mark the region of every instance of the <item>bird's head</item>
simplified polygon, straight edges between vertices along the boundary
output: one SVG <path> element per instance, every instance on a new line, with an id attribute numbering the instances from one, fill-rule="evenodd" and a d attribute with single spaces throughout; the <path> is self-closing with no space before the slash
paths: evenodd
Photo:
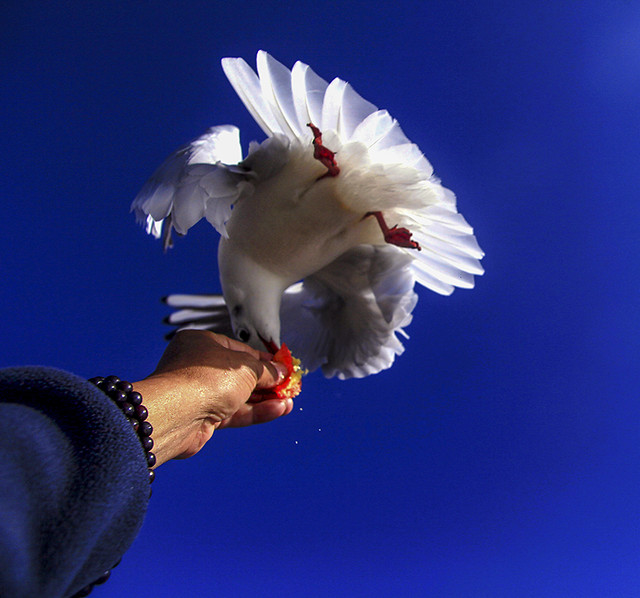
<path id="1" fill-rule="evenodd" d="M 235 297 L 235 293 L 225 293 L 225 300 L 229 308 L 232 327 L 236 338 L 258 350 L 274 353 L 280 348 L 280 325 L 279 318 L 269 320 L 262 311 L 259 306 L 255 306 L 252 301 L 241 300 Z"/>
<path id="2" fill-rule="evenodd" d="M 280 347 L 280 307 L 282 294 L 284 290 L 282 282 L 272 273 L 263 268 L 222 240 L 220 244 L 218 256 L 221 283 L 233 330 L 237 339 L 258 350 L 275 353 Z"/>

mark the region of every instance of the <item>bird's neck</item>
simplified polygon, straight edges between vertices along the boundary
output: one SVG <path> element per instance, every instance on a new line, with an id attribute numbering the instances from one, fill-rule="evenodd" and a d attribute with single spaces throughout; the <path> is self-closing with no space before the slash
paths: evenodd
<path id="1" fill-rule="evenodd" d="M 271 340 L 279 346 L 280 342 L 280 308 L 282 294 L 289 283 L 242 252 L 228 239 L 223 238 L 220 243 L 218 253 L 219 271 L 223 293 L 228 303 L 239 302 L 250 316 L 254 324 L 267 341 Z"/>

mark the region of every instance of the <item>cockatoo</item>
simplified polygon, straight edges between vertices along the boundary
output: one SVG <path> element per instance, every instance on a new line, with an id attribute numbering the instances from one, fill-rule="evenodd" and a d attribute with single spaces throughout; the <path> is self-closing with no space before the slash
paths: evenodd
<path id="1" fill-rule="evenodd" d="M 255 348 L 275 352 L 283 340 L 309 371 L 320 367 L 327 377 L 362 377 L 389 368 L 404 349 L 398 335 L 404 336 L 417 300 L 415 282 L 446 296 L 456 287 L 473 288 L 474 276 L 484 273 L 479 260 L 484 256 L 467 221 L 457 212 L 455 195 L 442 185 L 418 147 L 407 139 L 396 120 L 357 94 L 349 84 L 337 77 L 329 84 L 302 62 L 296 62 L 291 71 L 264 51 L 257 52 L 257 73 L 241 58 L 223 58 L 222 67 L 233 88 L 268 137 L 260 143 L 252 142 L 244 159 L 237 126 L 218 125 L 171 155 L 152 175 L 133 202 L 132 210 L 153 236 L 163 238 L 165 249 L 172 245 L 172 229 L 182 236 L 203 217 L 219 232 L 218 265 L 223 295 L 171 295 L 166 302 L 177 309 L 167 320 L 176 326 L 229 332 Z"/>

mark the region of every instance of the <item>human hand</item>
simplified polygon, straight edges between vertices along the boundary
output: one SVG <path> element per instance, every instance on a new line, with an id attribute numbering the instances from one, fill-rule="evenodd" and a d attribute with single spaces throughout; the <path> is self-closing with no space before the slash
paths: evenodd
<path id="1" fill-rule="evenodd" d="M 219 428 L 244 426 L 271 421 L 292 411 L 293 400 L 265 399 L 253 391 L 275 387 L 288 373 L 282 364 L 273 362 L 269 353 L 258 351 L 238 341 L 207 331 L 185 330 L 177 333 L 166 349 L 155 371 L 148 378 L 133 384 L 135 390 L 141 393 L 149 413 L 149 420 L 153 427 L 154 449 L 158 465 L 172 458 L 185 458 L 196 454 Z"/>

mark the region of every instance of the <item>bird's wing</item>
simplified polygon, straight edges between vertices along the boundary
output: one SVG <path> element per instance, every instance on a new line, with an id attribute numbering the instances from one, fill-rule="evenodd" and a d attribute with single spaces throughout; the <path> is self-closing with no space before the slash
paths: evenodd
<path id="1" fill-rule="evenodd" d="M 359 96 L 347 82 L 337 78 L 329 84 L 315 73 L 309 66 L 299 61 L 290 70 L 261 49 L 257 55 L 257 73 L 241 58 L 224 58 L 221 63 L 225 74 L 250 113 L 267 135 L 284 134 L 290 139 L 303 138 L 310 142 L 312 136 L 307 124 L 312 123 L 319 128 L 335 131 L 343 142 L 349 141 L 355 133 L 358 127 L 368 116 L 377 111 L 377 107 Z"/>
<path id="2" fill-rule="evenodd" d="M 139 222 L 146 222 L 148 232 L 159 238 L 165 223 L 164 238 L 165 248 L 171 244 L 170 234 L 173 227 L 179 235 L 184 233 L 204 216 L 222 235 L 226 235 L 225 224 L 230 217 L 232 206 L 242 192 L 242 184 L 247 175 L 235 166 L 241 161 L 242 155 L 238 129 L 230 124 L 211 128 L 205 134 L 173 153 L 156 171 L 145 184 L 133 202 L 131 208 Z"/>
<path id="3" fill-rule="evenodd" d="M 222 67 L 229 81 L 249 112 L 267 135 L 282 134 L 290 139 L 303 138 L 310 142 L 312 135 L 306 124 L 312 123 L 322 131 L 333 131 L 341 145 L 351 141 L 363 143 L 369 151 L 372 163 L 392 164 L 401 163 L 432 173 L 431 166 L 417 146 L 409 141 L 395 119 L 385 110 L 381 110 L 358 94 L 348 82 L 335 77 L 330 83 L 319 77 L 307 64 L 297 61 L 291 70 L 262 50 L 257 53 L 257 73 L 241 58 L 222 58 Z"/>
<path id="4" fill-rule="evenodd" d="M 401 217 L 403 225 L 408 226 L 413 233 L 413 239 L 421 245 L 421 252 L 412 252 L 413 260 L 411 266 L 417 281 L 428 288 L 440 294 L 447 295 L 451 294 L 455 287 L 466 288 L 474 288 L 474 275 L 481 275 L 485 272 L 479 260 L 485 255 L 479 246 L 473 233 L 473 228 L 469 225 L 461 214 L 456 211 L 454 194 L 449 190 L 440 186 L 440 191 L 443 195 L 443 201 L 422 207 L 412 211 L 402 211 Z"/>
<path id="5" fill-rule="evenodd" d="M 312 122 L 325 133 L 331 131 L 339 165 L 351 164 L 347 176 L 339 175 L 342 201 L 354 211 L 364 213 L 380 211 L 388 218 L 390 226 L 397 225 L 408 228 L 423 251 L 406 250 L 413 259 L 412 268 L 417 282 L 436 292 L 449 295 L 455 287 L 470 288 L 474 286 L 474 276 L 484 273 L 480 261 L 484 254 L 476 241 L 472 229 L 457 211 L 455 195 L 440 184 L 431 165 L 418 146 L 407 138 L 397 121 L 385 110 L 381 110 L 357 94 L 347 82 L 337 78 L 329 84 L 304 63 L 296 62 L 291 71 L 264 51 L 259 51 L 257 57 L 257 75 L 242 58 L 224 58 L 222 64 L 227 77 L 251 114 L 269 136 L 283 136 L 289 139 L 311 137 L 306 124 Z"/>
<path id="6" fill-rule="evenodd" d="M 233 337 L 233 333 L 229 313 L 223 296 L 214 294 L 206 295 L 197 295 L 175 294 L 164 297 L 164 303 L 177 309 L 165 319 L 165 323 L 176 327 L 167 337 L 171 337 L 177 330 L 188 329 L 208 330 Z"/>
<path id="7" fill-rule="evenodd" d="M 282 337 L 294 354 L 301 359 L 304 367 L 311 370 L 321 367 L 327 377 L 337 376 L 341 378 L 361 377 L 376 373 L 391 366 L 396 356 L 405 350 L 396 334 L 405 334 L 403 328 L 410 323 L 417 296 L 413 290 L 414 278 L 410 268 L 410 258 L 395 247 L 361 245 L 344 254 L 322 270 L 289 288 L 283 295 L 281 309 Z"/>

